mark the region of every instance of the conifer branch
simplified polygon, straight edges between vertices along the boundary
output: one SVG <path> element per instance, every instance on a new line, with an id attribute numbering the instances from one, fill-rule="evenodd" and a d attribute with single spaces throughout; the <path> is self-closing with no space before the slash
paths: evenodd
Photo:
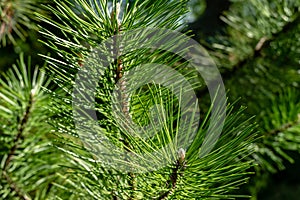
<path id="1" fill-rule="evenodd" d="M 286 123 L 282 125 L 281 126 L 271 130 L 264 135 L 266 136 L 270 136 L 278 134 L 281 132 L 283 132 L 296 125 L 300 123 L 300 114 L 298 114 L 297 119 L 291 122 Z"/>
<path id="2" fill-rule="evenodd" d="M 85 149 L 76 150 L 77 141 L 67 140 L 61 141 L 67 146 L 62 149 L 67 149 L 75 156 L 85 163 L 86 158 L 89 162 L 90 170 L 104 175 L 92 179 L 88 177 L 82 181 L 76 168 L 71 169 L 72 176 L 68 177 L 72 183 L 70 187 L 63 185 L 61 186 L 72 193 L 75 189 L 79 196 L 88 195 L 92 198 L 103 197 L 103 199 L 123 199 L 152 198 L 161 199 L 182 198 L 187 196 L 191 198 L 206 197 L 212 194 L 221 197 L 232 189 L 231 185 L 213 188 L 217 184 L 227 183 L 226 177 L 230 174 L 230 180 L 239 179 L 245 169 L 251 166 L 247 163 L 237 163 L 233 166 L 236 171 L 228 173 L 226 160 L 231 160 L 250 151 L 247 147 L 253 139 L 250 128 L 244 131 L 241 127 L 233 130 L 239 133 L 238 137 L 231 138 L 233 126 L 229 120 L 227 129 L 220 139 L 220 149 L 224 150 L 223 156 L 212 155 L 206 159 L 211 162 L 212 168 L 222 166 L 222 170 L 216 172 L 212 170 L 207 173 L 213 176 L 215 181 L 204 181 L 210 193 L 199 190 L 198 177 L 197 173 L 185 177 L 189 185 L 181 185 L 181 177 L 186 166 L 183 150 L 173 164 L 166 166 L 167 174 L 154 173 L 152 177 L 143 176 L 144 180 L 136 178 L 137 174 L 130 172 L 121 172 L 111 173 L 105 170 L 101 173 L 98 162 L 94 162 L 94 157 L 89 157 L 90 153 Z M 102 41 L 113 35 L 123 34 L 123 30 L 129 31 L 139 27 L 154 27 L 178 30 L 180 15 L 186 12 L 184 6 L 187 1 L 169 1 L 159 0 L 154 3 L 150 1 L 137 1 L 133 4 L 123 6 L 122 19 L 119 15 L 120 11 L 117 1 L 108 2 L 103 0 L 97 1 L 75 1 L 71 3 L 59 4 L 55 7 L 47 7 L 56 15 L 59 22 L 43 17 L 43 21 L 62 30 L 63 36 L 45 28 L 43 34 L 49 38 L 48 45 L 64 59 L 55 61 L 48 69 L 54 74 L 54 81 L 64 84 L 58 85 L 63 89 L 73 85 L 69 77 L 75 74 L 74 70 L 69 70 L 68 61 L 76 61 L 77 66 L 78 55 L 72 55 L 64 49 L 77 52 L 80 48 L 82 40 L 93 46 L 97 46 L 96 41 Z M 105 76 L 100 78 L 104 86 L 97 89 L 99 99 L 104 101 L 97 111 L 108 118 L 98 122 L 104 130 L 108 124 L 107 132 L 117 144 L 121 143 L 122 153 L 129 154 L 143 152 L 147 154 L 169 142 L 175 132 L 175 120 L 180 120 L 180 112 L 177 113 L 177 101 L 166 102 L 167 115 L 170 111 L 170 119 L 164 127 L 167 131 L 155 138 L 139 142 L 138 138 L 130 136 L 130 132 L 119 127 L 111 113 L 111 103 L 106 88 L 112 89 L 118 82 L 118 107 L 124 121 L 131 120 L 129 111 L 139 111 L 135 116 L 139 117 L 140 112 L 147 112 L 146 108 L 140 109 L 139 104 L 134 101 L 130 101 L 130 93 L 126 88 L 128 79 L 124 79 L 129 69 L 139 63 L 149 62 L 149 55 L 142 55 L 146 51 L 137 49 L 137 54 L 142 56 L 124 58 L 122 53 L 124 46 L 118 46 L 118 37 L 116 37 L 110 49 L 116 59 L 109 69 L 103 67 L 103 71 L 108 69 L 109 73 L 104 72 Z M 53 124 L 63 133 L 72 134 L 73 123 L 68 116 L 72 116 L 67 111 L 60 116 L 65 118 L 61 120 L 54 119 Z M 169 93 L 165 96 L 158 96 L 151 94 L 142 98 L 152 103 L 152 100 L 163 100 L 169 97 Z M 170 59 L 166 53 L 150 61 L 157 63 L 167 63 Z M 192 172 L 198 171 L 194 166 L 201 168 L 204 164 L 197 165 L 195 157 L 189 157 L 189 162 Z M 72 101 L 65 101 L 57 105 L 57 109 L 71 109 Z M 128 157 L 121 161 L 133 168 L 139 167 Z M 242 143 L 234 154 L 226 154 L 226 150 L 231 151 L 236 150 L 235 145 Z M 172 41 L 161 41 L 165 42 L 172 48 Z M 149 122 L 146 115 L 141 122 Z M 153 163 L 158 165 L 160 157 Z M 165 38 L 158 35 L 158 41 Z M 227 145 L 227 139 L 234 142 Z M 161 186 L 166 184 L 165 188 L 161 191 Z M 161 54 L 158 50 L 154 55 Z M 119 135 L 114 135 L 117 129 Z M 77 14 L 82 13 L 82 18 Z M 79 187 L 83 183 L 85 187 Z M 59 194 L 64 198 L 65 194 Z M 88 89 L 82 86 L 83 90 Z M 196 146 L 192 149 L 196 151 Z M 74 163 L 78 163 L 77 158 Z M 149 185 L 154 186 L 149 189 Z"/>
<path id="3" fill-rule="evenodd" d="M 37 4 L 41 0 L 1 0 L 0 3 L 0 46 L 5 47 L 10 41 L 13 45 L 17 45 L 18 41 L 15 38 L 16 36 L 25 42 L 25 38 L 28 36 L 27 29 L 37 30 L 37 27 L 35 23 L 33 23 L 36 19 L 33 13 L 36 12 L 42 13 L 42 11 Z"/>
<path id="4" fill-rule="evenodd" d="M 129 175 L 130 179 L 129 177 L 129 185 L 131 189 L 129 200 L 134 200 L 136 188 L 136 178 L 134 173 L 130 172 Z"/>
<path id="5" fill-rule="evenodd" d="M 120 49 L 118 45 L 118 41 L 116 39 L 114 42 L 114 48 L 116 48 L 114 52 L 116 54 L 117 58 L 117 65 L 116 72 L 115 83 L 119 83 L 117 82 L 120 81 L 120 92 L 122 104 L 122 112 L 125 114 L 126 118 L 130 118 L 129 109 L 129 96 L 126 92 L 126 80 L 122 79 L 123 80 L 120 80 L 123 76 L 124 71 L 123 60 L 119 57 L 120 53 Z M 116 3 L 116 12 L 112 11 L 111 16 L 112 22 L 114 17 L 116 18 L 117 24 L 117 28 L 114 32 L 114 34 L 120 34 L 121 32 L 121 28 L 122 24 L 120 18 L 120 2 Z M 135 184 L 136 179 L 134 173 L 130 172 L 128 173 L 129 179 L 129 186 L 131 190 L 130 194 L 129 199 L 130 200 L 134 199 L 136 187 L 136 182 Z M 120 141 L 122 141 L 125 146 L 126 146 L 126 150 L 129 152 L 131 148 L 130 147 L 128 142 L 121 138 Z"/>
<path id="6" fill-rule="evenodd" d="M 170 175 L 169 179 L 166 184 L 167 186 L 171 184 L 171 188 L 160 196 L 158 199 L 159 200 L 164 200 L 170 195 L 173 193 L 176 187 L 177 183 L 178 177 L 183 175 L 180 171 L 185 169 L 186 168 L 185 151 L 184 149 L 180 148 L 178 152 L 178 158 L 176 161 L 175 165 L 172 169 L 172 173 Z"/>
<path id="7" fill-rule="evenodd" d="M 284 25 L 282 29 L 279 31 L 275 33 L 270 37 L 264 36 L 260 39 L 253 49 L 254 49 L 253 53 L 250 55 L 239 61 L 229 70 L 227 70 L 224 72 L 222 74 L 223 79 L 231 79 L 229 78 L 235 76 L 235 73 L 246 64 L 251 61 L 256 59 L 262 56 L 262 52 L 264 49 L 269 47 L 269 45 L 279 37 L 286 34 L 289 30 L 292 30 L 298 26 L 300 22 L 300 14 L 298 13 L 294 20 L 291 21 Z"/>
<path id="8" fill-rule="evenodd" d="M 13 22 L 12 21 L 13 13 L 12 6 L 11 2 L 7 2 L 6 5 L 6 6 L 3 11 L 1 17 L 0 15 L 0 20 L 2 23 L 0 29 L 0 40 L 4 35 L 7 30 L 10 34 L 12 31 L 12 26 Z M 6 16 L 6 20 L 5 18 Z"/>
<path id="9" fill-rule="evenodd" d="M 25 200 L 31 200 L 31 198 L 30 198 L 25 194 L 21 190 L 14 182 L 7 173 L 7 172 L 3 170 L 3 173 L 2 173 L 9 185 L 10 189 L 16 192 L 16 194 L 20 199 Z"/>
<path id="10" fill-rule="evenodd" d="M 278 32 L 274 34 L 270 37 L 264 36 L 259 40 L 253 49 L 254 49 L 252 54 L 239 61 L 235 64 L 233 65 L 231 69 L 227 69 L 226 71 L 222 72 L 221 73 L 223 79 L 228 80 L 236 76 L 236 73 L 245 65 L 251 61 L 255 60 L 262 56 L 263 56 L 262 51 L 267 48 L 269 48 L 270 44 L 278 38 L 285 34 L 290 30 L 292 30 L 298 26 L 300 22 L 300 14 L 297 14 L 297 15 L 294 20 L 288 23 Z M 208 93 L 208 91 L 206 87 L 202 89 L 197 93 L 198 98 Z M 202 44 L 203 46 L 212 51 L 213 51 L 212 47 L 208 45 L 204 44 Z"/>
<path id="11" fill-rule="evenodd" d="M 24 130 L 28 121 L 29 115 L 30 115 L 30 111 L 33 105 L 33 92 L 30 93 L 30 97 L 28 103 L 28 104 L 22 117 L 19 124 L 17 134 L 14 140 L 14 146 L 11 148 L 5 163 L 4 168 L 4 169 L 8 169 L 7 168 L 13 157 L 17 148 L 18 148 L 18 141 L 22 139 Z"/>
<path id="12" fill-rule="evenodd" d="M 18 196 L 19 197 L 24 200 L 29 200 L 30 198 L 23 192 L 21 190 L 14 182 L 10 177 L 8 174 L 7 169 L 12 160 L 19 145 L 20 140 L 24 137 L 23 136 L 24 130 L 27 124 L 31 110 L 33 106 L 34 99 L 33 98 L 34 95 L 33 90 L 32 90 L 29 97 L 28 105 L 27 105 L 24 113 L 19 123 L 18 127 L 17 134 L 13 142 L 14 144 L 11 148 L 9 152 L 3 168 L 3 175 L 6 179 L 9 184 L 10 184 L 10 188 L 14 191 L 15 191 Z"/>

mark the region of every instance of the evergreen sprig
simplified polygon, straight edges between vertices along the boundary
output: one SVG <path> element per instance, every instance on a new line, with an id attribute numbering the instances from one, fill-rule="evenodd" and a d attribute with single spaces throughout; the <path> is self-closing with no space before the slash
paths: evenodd
<path id="1" fill-rule="evenodd" d="M 32 68 L 30 58 L 26 64 L 23 54 L 20 54 L 20 60 L 10 70 L 2 75 L 0 82 L 1 86 L 0 91 L 0 111 L 1 126 L 0 145 L 0 161 L 1 165 L 0 170 L 0 199 L 21 199 L 25 200 L 38 199 L 44 199 L 48 198 L 52 185 L 52 181 L 57 179 L 56 173 L 59 169 L 59 163 L 62 158 L 56 149 L 51 146 L 50 139 L 54 137 L 50 135 L 51 128 L 46 121 L 49 115 L 46 106 L 48 106 L 49 100 L 48 95 L 44 93 L 42 88 L 50 85 L 50 79 L 46 78 L 44 73 L 39 71 L 38 66 Z"/>
<path id="2" fill-rule="evenodd" d="M 293 158 L 289 154 L 290 151 L 299 151 L 298 129 L 299 123 L 298 117 L 299 113 L 299 58 L 300 42 L 299 37 L 300 31 L 299 10 L 300 6 L 299 1 L 281 0 L 270 1 L 266 0 L 263 1 L 256 0 L 252 1 L 233 1 L 229 10 L 225 12 L 222 18 L 228 25 L 224 31 L 226 33 L 221 36 L 210 37 L 210 44 L 205 43 L 212 49 L 212 53 L 223 70 L 222 77 L 227 80 L 226 86 L 230 91 L 230 99 L 234 100 L 239 97 L 242 97 L 240 103 L 247 106 L 247 116 L 257 115 L 257 120 L 259 123 L 259 128 L 262 138 L 254 145 L 256 150 L 253 156 L 257 162 L 256 172 L 257 176 L 249 187 L 254 198 L 256 200 L 258 191 L 262 188 L 261 184 L 269 172 L 274 173 L 285 168 L 286 161 L 293 162 Z"/>
<path id="3" fill-rule="evenodd" d="M 34 14 L 36 12 L 41 13 L 45 12 L 39 8 L 40 0 L 4 0 L 0 2 L 0 40 L 1 46 L 5 46 L 10 43 L 17 44 L 16 40 L 20 39 L 24 41 L 27 35 L 27 29 L 37 29 L 35 21 L 37 20 Z"/>
<path id="4" fill-rule="evenodd" d="M 112 107 L 118 105 L 112 94 L 118 81 L 120 85 L 118 90 L 122 94 L 125 82 L 120 82 L 122 76 L 131 70 L 138 69 L 141 64 L 148 63 L 155 63 L 166 64 L 183 73 L 186 79 L 192 83 L 196 80 L 201 81 L 191 70 L 184 71 L 187 62 L 165 51 L 144 49 L 139 49 L 121 56 L 107 66 L 103 66 L 95 60 L 90 61 L 90 57 L 101 42 L 115 35 L 142 27 L 155 27 L 175 30 L 180 27 L 180 20 L 186 11 L 186 1 L 126 1 L 122 4 L 115 1 L 110 2 L 102 0 L 98 1 L 77 0 L 73 1 L 58 2 L 54 5 L 44 7 L 56 15 L 54 20 L 41 15 L 38 17 L 62 32 L 58 33 L 42 28 L 41 32 L 47 38 L 44 43 L 57 52 L 61 59 L 48 58 L 50 65 L 48 69 L 55 81 L 66 93 L 62 96 L 52 91 L 54 117 L 51 121 L 61 138 L 56 144 L 68 157 L 70 164 L 66 166 L 69 173 L 60 175 L 67 180 L 64 184 L 54 184 L 66 192 L 59 198 L 63 199 L 131 199 L 230 199 L 238 196 L 230 195 L 229 191 L 236 189 L 247 180 L 247 171 L 252 165 L 251 160 L 246 158 L 252 151 L 251 145 L 255 137 L 253 126 L 247 121 L 240 121 L 241 112 L 231 113 L 233 107 L 229 106 L 224 128 L 218 141 L 210 153 L 200 158 L 201 146 L 209 127 L 212 106 L 205 114 L 196 135 L 195 139 L 189 149 L 183 149 L 173 144 L 171 140 L 179 139 L 179 121 L 185 112 L 195 113 L 195 110 L 180 111 L 181 96 L 175 96 L 167 89 L 161 85 L 153 83 L 145 85 L 133 94 L 129 104 L 127 92 L 122 97 L 124 101 L 119 105 L 125 117 L 112 114 Z M 76 121 L 74 124 L 74 93 L 73 87 L 76 83 L 77 74 L 86 71 L 88 64 L 92 64 L 92 76 L 83 77 L 86 83 L 79 86 L 77 95 L 85 99 L 84 93 L 93 94 L 89 86 L 96 86 L 95 97 L 95 104 L 91 106 L 82 101 L 77 104 L 85 108 L 75 118 L 85 129 L 76 131 Z M 145 139 L 139 136 L 139 132 L 127 121 L 130 114 L 133 121 L 142 126 L 146 124 L 154 128 L 159 125 L 163 128 L 152 137 Z M 165 41 L 164 45 L 171 49 L 184 44 L 184 40 L 172 41 L 163 40 L 163 34 L 145 42 Z M 155 167 L 148 172 L 140 173 L 146 169 L 148 160 L 139 155 L 146 154 Z M 105 145 L 109 147 L 111 143 L 115 146 L 109 151 L 98 150 L 89 145 Z M 171 144 L 169 150 L 165 150 L 162 154 L 152 155 L 151 153 L 167 144 Z M 192 133 L 193 125 L 186 123 L 185 129 L 186 141 Z M 153 119 L 149 108 L 158 104 L 162 107 L 156 107 L 157 118 Z M 112 51 L 119 55 L 120 47 L 112 44 L 106 54 Z M 133 156 L 129 159 L 122 160 L 123 151 Z M 90 114 L 91 110 L 96 112 L 98 119 L 96 123 Z M 103 155 L 113 158 L 111 162 L 99 159 Z M 122 169 L 120 163 L 132 170 L 127 172 Z M 131 41 L 140 38 L 132 34 Z M 160 166 L 162 161 L 166 161 L 168 166 Z M 151 132 L 144 131 L 143 134 L 151 136 Z M 97 78 L 97 84 L 89 78 Z M 88 136 L 94 131 L 92 138 L 83 136 Z M 120 155 L 120 159 L 115 159 L 116 155 Z M 219 111 L 220 116 L 225 111 Z M 151 33 L 141 32 L 146 35 Z"/>
<path id="5" fill-rule="evenodd" d="M 181 58 L 182 53 L 190 52 L 185 37 L 169 38 L 166 30 L 180 31 L 189 1 L 141 0 L 112 1 L 100 0 L 64 0 L 42 5 L 43 12 L 35 7 L 40 0 L 27 0 L 21 5 L 19 0 L 5 0 L 0 3 L 0 37 L 3 47 L 10 41 L 15 43 L 15 34 L 23 40 L 27 28 L 35 27 L 31 20 L 36 17 L 44 22 L 39 28 L 44 38 L 43 44 L 51 48 L 57 55 L 42 55 L 49 63 L 45 69 L 52 79 L 47 78 L 38 66 L 31 68 L 30 58 L 26 64 L 22 53 L 19 62 L 0 78 L 0 193 L 1 199 L 189 199 L 223 199 L 250 198 L 250 196 L 237 191 L 243 184 L 248 182 L 251 174 L 252 180 L 247 186 L 254 200 L 268 173 L 274 173 L 285 168 L 286 161 L 293 162 L 293 158 L 289 153 L 300 149 L 299 62 L 300 42 L 299 1 L 287 0 L 268 0 L 232 1 L 230 8 L 221 18 L 229 25 L 224 29 L 225 35 L 218 35 L 201 42 L 209 48 L 226 81 L 226 87 L 230 89 L 229 102 L 243 96 L 235 105 L 228 104 L 224 111 L 218 103 L 219 96 L 209 99 L 203 76 L 189 65 L 192 59 Z M 196 91 L 198 99 L 184 101 L 188 95 Z M 155 80 L 163 80 L 180 86 L 169 87 Z M 226 113 L 221 135 L 216 135 L 223 117 Z M 253 123 L 252 115 L 257 115 L 258 124 Z M 239 108 L 239 104 L 246 104 L 249 109 Z M 171 51 L 179 49 L 180 53 L 175 54 Z M 183 84 L 182 76 L 190 88 Z M 200 106 L 201 116 L 197 122 Z M 156 45 L 165 49 L 155 49 Z"/>

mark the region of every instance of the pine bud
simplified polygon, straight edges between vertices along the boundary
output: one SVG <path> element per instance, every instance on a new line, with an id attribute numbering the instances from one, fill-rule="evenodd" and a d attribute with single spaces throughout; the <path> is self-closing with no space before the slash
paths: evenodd
<path id="1" fill-rule="evenodd" d="M 185 159 L 185 155 L 186 151 L 182 148 L 180 148 L 177 153 L 178 155 L 178 160 L 180 164 L 184 164 L 183 163 Z"/>

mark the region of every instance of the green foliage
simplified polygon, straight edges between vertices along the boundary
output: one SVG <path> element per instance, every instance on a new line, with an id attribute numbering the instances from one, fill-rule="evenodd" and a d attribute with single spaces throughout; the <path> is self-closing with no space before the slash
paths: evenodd
<path id="1" fill-rule="evenodd" d="M 0 175 L 0 199 L 45 199 L 48 195 L 48 191 L 51 187 L 51 182 L 57 179 L 56 172 L 60 169 L 58 165 L 62 157 L 57 150 L 51 147 L 50 139 L 54 137 L 50 135 L 50 127 L 46 121 L 49 115 L 46 107 L 49 102 L 49 96 L 43 92 L 42 87 L 49 87 L 50 80 L 46 78 L 44 73 L 40 72 L 37 66 L 32 69 L 29 57 L 26 64 L 22 53 L 20 59 L 8 72 L 2 75 L 0 93 L 1 98 L 0 115 L 1 122 L 0 153 L 1 166 Z"/>
<path id="2" fill-rule="evenodd" d="M 272 99 L 269 104 L 270 108 L 265 109 L 258 117 L 261 121 L 261 125 L 260 127 L 261 131 L 264 135 L 263 142 L 258 146 L 259 152 L 263 155 L 265 154 L 268 155 L 264 157 L 271 158 L 272 164 L 260 158 L 258 161 L 261 165 L 261 167 L 265 167 L 272 172 L 276 172 L 276 168 L 280 169 L 280 170 L 284 169 L 283 158 L 293 163 L 293 159 L 282 150 L 298 151 L 300 150 L 300 146 L 299 136 L 300 132 L 299 125 L 300 127 L 299 115 L 300 107 L 299 100 L 299 96 L 294 89 L 287 89 L 286 91 L 279 94 L 276 99 Z M 270 121 L 266 121 L 266 116 L 273 119 Z"/>
<path id="3" fill-rule="evenodd" d="M 193 11 L 199 16 L 203 11 L 197 5 L 205 5 L 204 1 L 129 0 L 125 1 L 87 0 L 71 0 L 47 2 L 38 0 L 5 0 L 0 2 L 0 38 L 2 47 L 10 43 L 14 44 L 16 49 L 22 49 L 16 41 L 25 39 L 27 33 L 33 34 L 29 30 L 36 29 L 35 20 L 40 20 L 39 29 L 44 38 L 42 44 L 56 54 L 39 53 L 48 61 L 45 67 L 32 66 L 30 57 L 26 63 L 23 55 L 0 79 L 0 199 L 193 199 L 222 199 L 251 198 L 256 199 L 259 191 L 266 186 L 270 174 L 285 169 L 286 162 L 295 162 L 290 152 L 299 152 L 300 146 L 299 60 L 300 44 L 299 1 L 289 0 L 254 0 L 248 1 L 232 0 L 230 8 L 221 18 L 228 24 L 220 34 L 199 41 L 211 50 L 211 54 L 218 65 L 229 91 L 229 103 L 241 98 L 234 106 L 228 103 L 225 110 L 220 109 L 216 96 L 210 100 L 207 93 L 204 78 L 194 69 L 187 64 L 192 61 L 170 52 L 178 47 L 185 46 L 186 41 L 183 37 L 166 39 L 167 33 L 151 31 L 148 27 L 181 30 L 187 11 L 187 3 L 194 5 Z M 213 140 L 220 125 L 220 120 L 227 112 L 222 132 L 215 144 Z M 173 88 L 154 81 L 158 79 L 180 84 L 175 94 Z M 117 37 L 109 43 L 111 36 L 121 35 L 141 28 L 145 30 L 125 37 Z M 185 95 L 195 91 L 200 99 L 185 102 Z M 99 55 L 108 55 L 109 62 L 106 66 L 97 59 Z M 165 49 L 141 48 L 159 44 L 161 40 Z M 147 82 L 131 90 L 126 87 L 131 84 L 137 85 L 143 81 Z M 165 70 L 180 72 L 169 77 Z M 202 110 L 198 125 L 197 117 L 199 106 Z M 212 146 L 211 151 L 203 154 L 206 146 Z M 190 88 L 183 84 L 182 77 L 189 83 Z M 107 47 L 98 48 L 105 40 Z M 188 52 L 190 47 L 186 46 L 181 52 Z M 133 71 L 140 75 L 135 77 L 129 74 Z M 239 190 L 244 184 L 248 192 Z M 156 63 L 156 68 L 146 63 Z M 155 71 L 161 72 L 157 79 Z M 142 37 L 148 39 L 140 43 Z M 253 114 L 258 124 L 253 122 Z M 190 144 L 184 149 L 182 144 Z M 47 78 L 44 71 L 52 78 Z M 122 40 L 128 41 L 125 46 Z M 247 105 L 247 109 L 239 105 Z M 184 118 L 187 114 L 191 119 Z M 39 2 L 45 3 L 40 7 Z"/>
<path id="4" fill-rule="evenodd" d="M 36 29 L 36 23 L 34 23 L 35 18 L 34 13 L 37 12 L 42 13 L 43 11 L 37 7 L 41 1 L 37 0 L 3 0 L 0 4 L 0 21 L 1 25 L 0 30 L 0 38 L 1 46 L 5 46 L 10 43 L 16 44 L 16 36 L 23 40 L 27 37 L 27 29 Z"/>
<path id="5" fill-rule="evenodd" d="M 221 67 L 231 68 L 236 67 L 243 67 L 246 61 L 252 62 L 257 56 L 264 57 L 269 55 L 276 56 L 276 59 L 284 55 L 295 59 L 295 50 L 299 48 L 299 9 L 300 5 L 299 1 L 287 0 L 265 1 L 254 0 L 256 1 L 238 1 L 234 2 L 222 18 L 229 26 L 227 30 L 227 36 L 222 36 L 213 39 L 213 40 L 217 39 L 212 46 L 219 51 L 213 53 L 218 58 L 217 60 L 221 63 Z M 293 42 L 293 46 L 286 45 L 286 41 Z M 294 55 L 289 54 L 294 53 Z"/>
<path id="6" fill-rule="evenodd" d="M 235 99 L 242 96 L 240 103 L 248 106 L 247 112 L 247 116 L 257 115 L 256 119 L 259 123 L 259 130 L 263 137 L 255 145 L 256 153 L 252 154 L 258 165 L 255 169 L 257 174 L 250 189 L 255 200 L 257 193 L 263 186 L 258 184 L 265 182 L 268 172 L 274 173 L 285 168 L 286 161 L 293 162 L 293 158 L 287 154 L 290 151 L 299 151 L 299 87 L 300 78 L 299 73 L 300 42 L 299 37 L 300 31 L 299 14 L 300 2 L 285 0 L 267 1 L 254 0 L 252 1 L 233 1 L 229 10 L 225 12 L 222 18 L 229 26 L 224 30 L 226 35 L 211 37 L 209 45 L 212 49 L 211 54 L 215 57 L 223 73 L 222 75 L 225 80 L 226 86 L 230 91 L 230 99 Z"/>
<path id="7" fill-rule="evenodd" d="M 155 27 L 166 28 L 176 30 L 180 25 L 180 17 L 186 12 L 185 1 L 156 1 L 154 5 L 144 1 L 137 1 L 133 4 L 121 4 L 122 15 L 118 15 L 118 4 L 114 0 L 111 5 L 105 1 L 74 1 L 47 7 L 59 20 L 54 20 L 40 16 L 42 20 L 61 30 L 62 34 L 55 34 L 46 29 L 41 30 L 48 40 L 44 42 L 62 57 L 59 61 L 48 57 L 50 65 L 49 70 L 55 81 L 67 93 L 61 97 L 62 101 L 57 101 L 58 97 L 54 90 L 52 94 L 55 98 L 57 103 L 53 103 L 52 110 L 60 116 L 51 122 L 64 139 L 56 145 L 69 155 L 72 163 L 77 163 L 77 166 L 67 179 L 71 184 L 67 186 L 61 185 L 60 187 L 71 193 L 71 198 L 89 199 L 93 198 L 98 199 L 164 199 L 232 198 L 228 192 L 246 181 L 246 171 L 251 165 L 251 161 L 244 158 L 252 152 L 250 145 L 254 138 L 253 128 L 248 121 L 240 121 L 241 112 L 231 113 L 232 107 L 228 108 L 228 114 L 222 134 L 211 153 L 200 159 L 199 154 L 205 135 L 208 131 L 209 118 L 211 109 L 205 114 L 192 146 L 185 150 L 184 163 L 180 164 L 177 153 L 181 147 L 173 144 L 172 140 L 180 140 L 179 123 L 182 114 L 180 108 L 182 96 L 175 97 L 163 86 L 155 83 L 146 85 L 137 90 L 130 103 L 125 98 L 125 103 L 130 105 L 130 111 L 138 125 L 148 124 L 153 129 L 161 123 L 163 129 L 150 138 L 134 137 L 139 135 L 136 129 L 130 125 L 121 113 L 113 114 L 112 106 L 117 104 L 112 93 L 120 75 L 117 69 L 122 65 L 122 74 L 138 68 L 143 63 L 155 63 L 166 64 L 182 71 L 186 64 L 177 57 L 160 50 L 137 49 L 118 58 L 117 62 L 113 62 L 107 67 L 90 60 L 89 54 L 93 52 L 101 42 L 116 34 L 142 27 Z M 88 123 L 81 119 L 80 115 L 75 117 L 80 124 L 86 124 L 85 129 L 75 132 L 76 126 L 71 119 L 74 115 L 71 108 L 74 103 L 74 95 L 72 87 L 76 84 L 76 75 L 87 68 L 86 62 L 96 67 L 88 68 L 94 74 L 85 80 L 92 83 L 78 86 L 79 96 L 84 99 L 84 95 L 81 91 L 88 91 L 87 94 L 92 94 L 90 87 L 95 87 L 92 80 L 95 76 L 99 82 L 95 93 L 96 107 L 80 102 L 79 106 L 83 106 L 89 110 L 95 110 L 98 117 L 96 128 L 93 124 L 93 120 L 88 112 L 82 109 L 84 116 L 89 119 Z M 109 152 L 94 149 L 88 145 L 83 146 L 87 141 L 94 145 L 109 145 L 104 137 L 116 147 Z M 159 104 L 163 107 L 155 108 L 164 111 L 164 117 L 158 114 L 156 123 L 148 110 L 155 104 Z M 147 161 L 138 154 L 149 155 L 157 169 L 151 168 L 151 172 L 139 173 L 146 169 Z M 129 160 L 124 160 L 122 164 L 131 168 L 132 172 L 124 171 L 120 163 L 124 150 L 135 156 Z M 165 152 L 158 157 L 150 153 L 170 143 L 170 151 Z M 82 139 L 81 131 L 90 132 L 97 129 L 93 137 L 99 140 Z M 172 49 L 175 42 L 177 46 L 184 45 L 184 41 L 171 41 L 166 44 L 168 49 Z M 192 131 L 192 124 L 186 124 L 184 137 L 188 138 Z M 186 79 L 191 81 L 198 78 L 188 71 L 184 73 Z M 99 154 L 104 154 L 112 159 L 110 163 L 101 160 Z M 153 43 L 163 39 L 163 34 L 145 42 Z M 137 36 L 132 35 L 131 41 L 139 40 Z M 113 160 L 115 156 L 120 154 L 120 160 Z M 163 167 L 163 160 L 169 164 Z M 122 84 L 117 90 L 123 91 Z M 151 131 L 143 133 L 151 136 Z"/>

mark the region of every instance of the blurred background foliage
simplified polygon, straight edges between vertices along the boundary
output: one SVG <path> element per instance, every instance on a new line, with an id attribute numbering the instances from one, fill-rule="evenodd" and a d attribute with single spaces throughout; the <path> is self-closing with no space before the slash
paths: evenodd
<path id="1" fill-rule="evenodd" d="M 238 104 L 247 106 L 246 119 L 255 115 L 262 135 L 261 143 L 257 144 L 257 154 L 253 155 L 259 164 L 255 170 L 257 174 L 241 191 L 251 193 L 254 199 L 260 199 L 264 200 L 299 199 L 300 193 L 300 157 L 298 153 L 300 149 L 300 102 L 300 89 L 300 0 L 295 0 L 205 0 L 190 0 L 190 12 L 183 23 L 183 31 L 191 30 L 190 34 L 208 50 L 220 69 L 226 87 L 229 91 L 228 98 L 232 102 L 239 98 Z M 32 64 L 42 65 L 45 61 L 39 54 L 51 54 L 51 50 L 40 42 L 41 36 L 38 31 L 38 26 L 48 26 L 36 20 L 35 13 L 45 12 L 42 8 L 42 3 L 52 3 L 46 0 L 0 0 L 0 71 L 7 71 L 15 63 L 22 51 L 25 56 L 31 56 Z M 208 95 L 204 87 L 200 92 L 200 96 Z M 204 106 L 210 102 L 203 102 Z M 50 17 L 52 13 L 47 13 Z"/>
<path id="2" fill-rule="evenodd" d="M 39 42 L 40 36 L 38 32 L 38 24 L 40 23 L 35 16 L 35 12 L 42 13 L 46 12 L 40 6 L 41 3 L 47 3 L 47 1 L 39 0 L 1 0 L 0 7 L 0 48 L 0 53 L 1 57 L 0 62 L 0 70 L 3 71 L 7 70 L 12 64 L 14 64 L 20 53 L 23 52 L 27 56 L 31 56 L 34 64 L 40 64 L 45 63 L 38 54 L 41 53 L 46 53 L 50 50 L 48 50 Z"/>

